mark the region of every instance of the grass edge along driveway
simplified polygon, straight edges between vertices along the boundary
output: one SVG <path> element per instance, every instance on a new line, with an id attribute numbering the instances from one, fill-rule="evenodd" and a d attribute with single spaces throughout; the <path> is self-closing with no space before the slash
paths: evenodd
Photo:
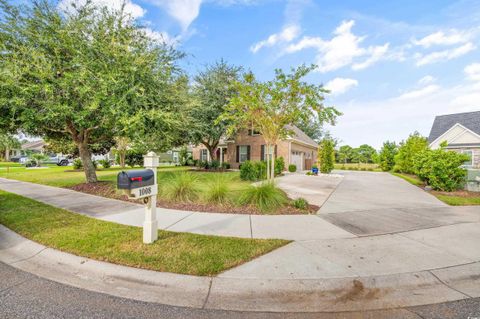
<path id="1" fill-rule="evenodd" d="M 430 195 L 431 194 L 441 201 L 451 206 L 473 206 L 480 205 L 480 196 L 471 195 L 472 193 L 467 192 L 463 192 L 463 196 L 460 196 L 455 192 L 450 193 L 433 191 L 429 191 Z M 392 172 L 390 173 L 397 177 L 401 178 L 415 186 L 419 187 L 423 189 L 424 183 L 415 175 Z"/>
<path id="2" fill-rule="evenodd" d="M 103 221 L 74 213 L 7 192 L 0 191 L 0 223 L 12 230 L 29 239 L 49 247 L 88 258 L 122 265 L 158 271 L 203 276 L 214 275 L 253 259 L 289 243 L 291 241 L 272 239 L 249 239 L 181 233 L 159 230 L 159 240 L 153 244 L 147 245 L 142 243 L 142 228 Z"/>

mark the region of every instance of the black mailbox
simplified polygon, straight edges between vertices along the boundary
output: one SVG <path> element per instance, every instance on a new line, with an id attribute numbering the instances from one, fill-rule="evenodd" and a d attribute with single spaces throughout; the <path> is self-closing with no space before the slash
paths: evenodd
<path id="1" fill-rule="evenodd" d="M 154 172 L 148 168 L 144 170 L 139 170 L 123 171 L 118 174 L 117 179 L 117 185 L 118 189 L 126 189 L 128 190 L 147 186 L 154 185 Z"/>

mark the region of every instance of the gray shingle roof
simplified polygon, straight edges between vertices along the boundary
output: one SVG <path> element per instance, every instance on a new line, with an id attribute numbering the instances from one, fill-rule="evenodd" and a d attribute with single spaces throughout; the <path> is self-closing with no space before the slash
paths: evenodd
<path id="1" fill-rule="evenodd" d="M 312 139 L 309 136 L 296 126 L 294 125 L 287 125 L 286 128 L 294 132 L 294 136 L 292 136 L 293 139 L 310 145 L 316 147 L 318 147 L 318 143 L 317 143 Z"/>
<path id="2" fill-rule="evenodd" d="M 434 121 L 429 137 L 430 144 L 456 124 L 460 124 L 474 132 L 480 135 L 480 111 L 473 112 L 452 114 L 437 116 Z"/>

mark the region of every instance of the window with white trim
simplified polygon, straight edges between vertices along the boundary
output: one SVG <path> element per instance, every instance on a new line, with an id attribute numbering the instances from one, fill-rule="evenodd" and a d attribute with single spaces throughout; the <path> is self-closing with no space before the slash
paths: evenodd
<path id="1" fill-rule="evenodd" d="M 473 166 L 473 150 L 461 150 L 460 152 L 464 154 L 469 156 L 470 159 L 463 164 L 465 166 L 469 167 Z"/>
<path id="2" fill-rule="evenodd" d="M 203 161 L 204 162 L 208 160 L 208 150 L 206 149 L 201 149 L 200 154 L 200 161 Z"/>
<path id="3" fill-rule="evenodd" d="M 242 145 L 240 146 L 239 147 L 239 162 L 242 163 L 248 160 L 248 146 Z"/>

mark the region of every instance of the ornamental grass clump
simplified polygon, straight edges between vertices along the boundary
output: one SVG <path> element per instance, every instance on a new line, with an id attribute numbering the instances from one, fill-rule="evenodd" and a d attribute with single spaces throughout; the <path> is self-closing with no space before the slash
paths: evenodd
<path id="1" fill-rule="evenodd" d="M 199 194 L 198 183 L 198 178 L 192 174 L 185 172 L 173 175 L 168 179 L 168 183 L 165 187 L 164 192 L 165 197 L 169 200 L 177 202 L 190 202 L 194 201 L 198 198 Z"/>
<path id="2" fill-rule="evenodd" d="M 241 195 L 239 200 L 240 204 L 245 205 L 250 205 L 256 207 L 260 212 L 265 213 L 270 213 L 282 207 L 288 203 L 288 199 L 285 193 L 270 182 L 266 182 L 261 184 L 257 186 L 251 186 L 246 189 Z"/>
<path id="3" fill-rule="evenodd" d="M 209 183 L 207 189 L 205 193 L 205 200 L 209 203 L 224 205 L 230 203 L 230 199 L 229 195 L 230 189 L 229 183 L 231 182 L 231 178 L 226 175 L 221 174 L 217 176 Z"/>

